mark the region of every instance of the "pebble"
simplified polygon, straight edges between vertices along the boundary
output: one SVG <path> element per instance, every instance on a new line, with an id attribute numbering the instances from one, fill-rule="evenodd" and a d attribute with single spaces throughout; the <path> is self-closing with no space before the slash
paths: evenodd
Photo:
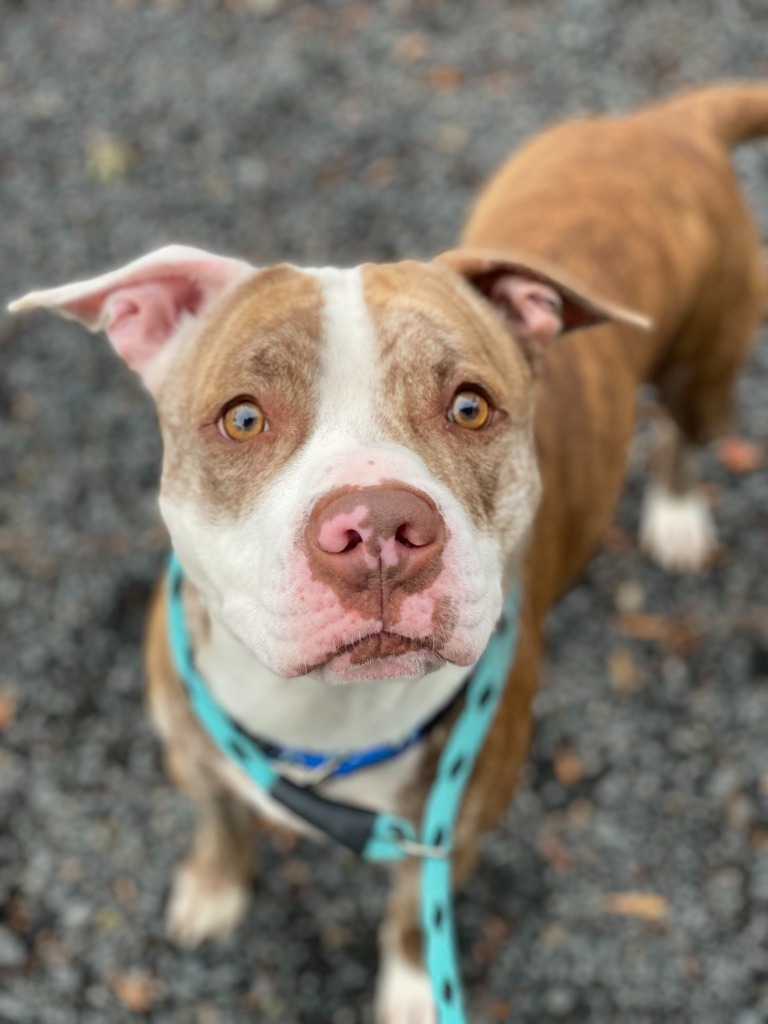
<path id="1" fill-rule="evenodd" d="M 548 992 L 545 998 L 545 1004 L 546 1010 L 554 1016 L 560 1018 L 566 1017 L 571 1014 L 574 1008 L 576 1001 L 575 993 L 570 988 L 562 987 L 557 987 Z"/>
<path id="2" fill-rule="evenodd" d="M 0 1020 L 15 1022 L 20 1022 L 20 1024 L 28 1024 L 30 1010 L 28 1002 L 9 993 L 0 992 Z"/>
<path id="3" fill-rule="evenodd" d="M 15 968 L 23 965 L 27 957 L 27 951 L 24 943 L 5 926 L 0 925 L 0 968 Z"/>

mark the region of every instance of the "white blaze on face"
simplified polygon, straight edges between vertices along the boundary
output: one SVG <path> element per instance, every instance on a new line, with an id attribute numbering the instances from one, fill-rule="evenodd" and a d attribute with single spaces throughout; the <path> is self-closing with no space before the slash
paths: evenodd
<path id="1" fill-rule="evenodd" d="M 248 514 L 232 522 L 210 523 L 188 498 L 182 504 L 165 497 L 161 503 L 177 552 L 193 583 L 201 590 L 212 614 L 275 674 L 296 677 L 326 661 L 337 651 L 382 630 L 382 620 L 362 613 L 311 570 L 303 534 L 315 501 L 338 488 L 375 486 L 387 482 L 425 493 L 434 502 L 445 523 L 446 539 L 440 572 L 427 588 L 403 598 L 394 628 L 408 638 L 430 642 L 436 606 L 451 606 L 451 636 L 435 638 L 442 659 L 468 666 L 478 659 L 500 612 L 502 560 L 499 538 L 479 532 L 453 493 L 431 473 L 427 464 L 405 445 L 389 438 L 379 411 L 388 397 L 380 393 L 381 367 L 380 344 L 365 302 L 361 271 L 328 269 L 305 272 L 321 284 L 323 300 L 322 370 L 315 392 L 317 404 L 313 429 L 305 444 L 294 454 L 254 502 Z M 434 659 L 404 656 L 374 677 L 416 675 L 435 667 Z M 373 677 L 363 666 L 346 666 L 336 682 Z"/>
<path id="2" fill-rule="evenodd" d="M 331 439 L 335 434 L 362 446 L 376 443 L 382 439 L 376 423 L 375 399 L 377 394 L 379 355 L 374 329 L 365 303 L 360 269 L 342 270 L 328 268 L 310 272 L 321 284 L 324 296 L 322 377 L 318 386 L 317 434 Z"/>

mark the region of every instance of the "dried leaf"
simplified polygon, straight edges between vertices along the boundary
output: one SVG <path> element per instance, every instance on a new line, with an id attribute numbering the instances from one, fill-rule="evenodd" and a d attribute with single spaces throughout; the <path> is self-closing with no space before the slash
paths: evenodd
<path id="1" fill-rule="evenodd" d="M 700 961 L 691 955 L 681 955 L 676 961 L 679 973 L 685 979 L 689 981 L 694 981 L 702 977 L 703 971 Z"/>
<path id="2" fill-rule="evenodd" d="M 500 946 L 504 944 L 508 941 L 510 933 L 510 926 L 507 920 L 499 915 L 495 914 L 491 914 L 482 922 L 482 930 L 486 939 L 496 946 Z"/>
<path id="3" fill-rule="evenodd" d="M 575 862 L 573 856 L 557 833 L 551 829 L 545 829 L 540 837 L 538 845 L 539 852 L 558 873 L 566 874 L 573 870 Z"/>
<path id="4" fill-rule="evenodd" d="M 397 178 L 397 164 L 392 158 L 382 157 L 373 161 L 365 170 L 363 175 L 366 182 L 372 186 L 378 188 L 384 187 L 392 183 Z"/>
<path id="5" fill-rule="evenodd" d="M 545 928 L 542 935 L 543 942 L 548 948 L 555 949 L 561 947 L 568 941 L 568 931 L 560 922 L 555 922 Z"/>
<path id="6" fill-rule="evenodd" d="M 284 862 L 281 869 L 282 876 L 293 885 L 300 888 L 305 886 L 311 881 L 312 873 L 310 868 L 306 861 L 296 857 L 291 857 Z"/>
<path id="7" fill-rule="evenodd" d="M 434 145 L 444 153 L 456 154 L 466 147 L 470 137 L 469 133 L 463 126 L 452 123 L 448 123 L 441 126 L 437 131 L 434 137 Z"/>
<path id="8" fill-rule="evenodd" d="M 574 800 L 569 804 L 567 812 L 568 819 L 568 823 L 576 828 L 582 828 L 589 824 L 594 814 L 594 807 L 592 803 L 585 798 L 579 798 Z"/>
<path id="9" fill-rule="evenodd" d="M 84 871 L 82 863 L 77 858 L 69 857 L 60 862 L 57 874 L 60 878 L 71 884 L 80 882 L 84 876 Z"/>
<path id="10" fill-rule="evenodd" d="M 130 876 L 122 875 L 115 879 L 112 886 L 114 892 L 117 899 L 122 903 L 131 903 L 135 901 L 138 896 L 138 888 L 134 879 Z"/>
<path id="11" fill-rule="evenodd" d="M 430 88 L 436 92 L 449 92 L 457 90 L 463 84 L 464 78 L 464 74 L 458 67 L 451 65 L 440 65 L 431 68 L 428 74 L 428 80 Z"/>
<path id="12" fill-rule="evenodd" d="M 324 948 L 332 952 L 337 953 L 353 944 L 353 936 L 349 929 L 337 923 L 330 923 L 324 927 L 320 933 L 320 940 Z"/>
<path id="13" fill-rule="evenodd" d="M 17 708 L 17 696 L 14 690 L 8 688 L 0 689 L 0 732 L 11 724 L 15 717 Z"/>
<path id="14" fill-rule="evenodd" d="M 667 619 L 661 616 L 648 613 L 626 613 L 619 616 L 618 623 L 619 630 L 625 635 L 638 639 L 664 641 L 669 636 L 669 623 Z"/>
<path id="15" fill-rule="evenodd" d="M 132 160 L 132 153 L 129 146 L 115 137 L 104 133 L 93 138 L 88 147 L 86 158 L 86 169 L 89 176 L 103 184 L 121 180 L 126 177 Z"/>
<path id="16" fill-rule="evenodd" d="M 275 15 L 280 11 L 283 6 L 283 0 L 225 0 L 227 8 L 235 14 L 240 14 L 255 13 L 266 17 Z"/>
<path id="17" fill-rule="evenodd" d="M 512 1006 L 508 1001 L 501 999 L 495 999 L 487 1005 L 485 1017 L 489 1022 L 509 1022 L 513 1017 L 513 1011 Z"/>
<path id="18" fill-rule="evenodd" d="M 393 55 L 395 59 L 403 63 L 414 63 L 425 58 L 429 50 L 429 42 L 427 36 L 420 32 L 410 32 L 399 36 L 393 47 Z"/>
<path id="19" fill-rule="evenodd" d="M 486 940 L 482 939 L 478 939 L 471 945 L 471 957 L 473 962 L 480 965 L 487 966 L 493 961 L 494 955 L 494 949 L 492 944 Z"/>
<path id="20" fill-rule="evenodd" d="M 669 621 L 669 631 L 666 641 L 667 648 L 672 652 L 686 658 L 693 654 L 700 640 L 700 633 L 694 627 L 693 623 L 686 616 L 678 616 Z"/>
<path id="21" fill-rule="evenodd" d="M 759 853 L 764 854 L 768 853 L 768 828 L 756 826 L 750 830 L 749 837 L 749 842 L 753 849 Z"/>
<path id="22" fill-rule="evenodd" d="M 221 1015 L 214 1003 L 207 1000 L 198 1004 L 196 1008 L 195 1024 L 223 1024 Z"/>
<path id="23" fill-rule="evenodd" d="M 688 616 L 678 616 L 670 618 L 644 613 L 626 613 L 619 616 L 616 627 L 625 635 L 637 639 L 658 641 L 664 644 L 671 652 L 687 657 L 695 650 L 700 638 L 700 629 L 696 628 L 695 624 Z"/>
<path id="24" fill-rule="evenodd" d="M 364 2 L 346 4 L 336 9 L 334 13 L 335 18 L 344 31 L 348 33 L 361 32 L 369 25 L 374 16 L 374 10 L 368 2 L 364 0 Z M 265 0 L 259 0 L 262 4 Z"/>
<path id="25" fill-rule="evenodd" d="M 109 933 L 116 931 L 122 925 L 122 919 L 120 914 L 112 907 L 103 907 L 96 912 L 93 919 L 95 925 L 100 932 Z"/>
<path id="26" fill-rule="evenodd" d="M 608 656 L 608 670 L 612 688 L 619 693 L 625 694 L 634 692 L 643 687 L 641 683 L 631 650 L 625 646 L 612 649 Z"/>
<path id="27" fill-rule="evenodd" d="M 632 891 L 607 894 L 604 899 L 604 910 L 617 915 L 648 921 L 660 921 L 665 919 L 668 913 L 668 901 L 660 894 Z"/>
<path id="28" fill-rule="evenodd" d="M 764 458 L 761 447 L 743 438 L 732 436 L 721 440 L 718 444 L 716 450 L 717 457 L 721 464 L 731 472 L 739 474 L 751 472 L 763 464 Z"/>
<path id="29" fill-rule="evenodd" d="M 114 994 L 124 1007 L 136 1013 L 147 1013 L 151 1008 L 157 992 L 157 982 L 154 976 L 146 969 L 124 972 L 120 972 L 112 975 L 110 982 Z"/>
<path id="30" fill-rule="evenodd" d="M 584 774 L 582 765 L 580 760 L 573 750 L 566 747 L 561 749 L 556 753 L 553 764 L 554 772 L 556 777 L 560 783 L 568 787 L 576 785 L 582 781 Z"/>

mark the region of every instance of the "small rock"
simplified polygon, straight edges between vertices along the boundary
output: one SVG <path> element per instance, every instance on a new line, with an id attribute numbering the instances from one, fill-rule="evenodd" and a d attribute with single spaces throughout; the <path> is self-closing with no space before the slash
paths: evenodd
<path id="1" fill-rule="evenodd" d="M 639 583 L 633 580 L 628 580 L 621 583 L 617 588 L 615 594 L 615 601 L 616 609 L 621 613 L 635 613 L 641 611 L 644 605 L 645 597 L 643 589 Z"/>
<path id="2" fill-rule="evenodd" d="M 570 1015 L 575 1007 L 576 997 L 572 989 L 565 987 L 557 987 L 550 990 L 545 997 L 545 1004 L 547 1011 L 556 1017 L 565 1017 Z"/>
<path id="3" fill-rule="evenodd" d="M 27 953 L 24 943 L 8 928 L 4 926 L 0 926 L 0 967 L 9 968 L 19 967 L 26 961 Z"/>
<path id="4" fill-rule="evenodd" d="M 24 1024 L 29 1021 L 29 1006 L 23 1001 L 8 993 L 4 993 L 0 992 L 0 1020 L 9 1022 Z"/>

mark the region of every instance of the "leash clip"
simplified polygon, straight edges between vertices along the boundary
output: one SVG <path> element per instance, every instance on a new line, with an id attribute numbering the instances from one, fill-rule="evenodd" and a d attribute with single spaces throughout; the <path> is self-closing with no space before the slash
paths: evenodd
<path id="1" fill-rule="evenodd" d="M 450 858 L 452 851 L 450 847 L 444 847 L 422 843 L 405 837 L 402 837 L 397 840 L 399 846 L 406 855 L 417 857 L 423 859 L 427 858 L 446 859 Z"/>

